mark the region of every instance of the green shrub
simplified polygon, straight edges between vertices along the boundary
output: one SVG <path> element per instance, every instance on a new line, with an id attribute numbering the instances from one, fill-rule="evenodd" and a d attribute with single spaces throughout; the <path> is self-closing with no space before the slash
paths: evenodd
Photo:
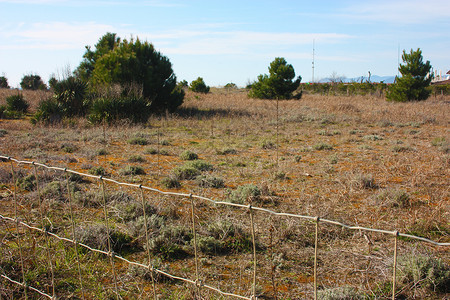
<path id="1" fill-rule="evenodd" d="M 316 150 L 332 150 L 333 148 L 334 147 L 326 143 L 320 143 L 315 145 L 312 147 Z"/>
<path id="2" fill-rule="evenodd" d="M 149 148 L 145 150 L 145 154 L 155 155 L 158 154 L 158 150 L 154 148 Z"/>
<path id="3" fill-rule="evenodd" d="M 148 143 L 147 139 L 146 139 L 142 137 L 136 137 L 132 138 L 127 141 L 129 144 L 136 145 L 147 145 Z"/>
<path id="4" fill-rule="evenodd" d="M 213 176 L 207 175 L 201 175 L 196 177 L 196 182 L 200 187 L 207 188 L 222 188 L 225 186 L 224 181 L 222 178 L 218 178 Z"/>
<path id="5" fill-rule="evenodd" d="M 165 188 L 170 189 L 177 189 L 181 187 L 181 184 L 177 178 L 170 176 L 163 179 L 162 179 L 161 183 Z"/>
<path id="6" fill-rule="evenodd" d="M 252 238 L 250 234 L 244 232 L 241 227 L 227 220 L 219 220 L 212 223 L 207 226 L 207 234 L 219 242 L 206 241 L 205 246 L 214 246 L 203 249 L 209 252 L 209 254 L 219 254 L 233 252 L 246 252 L 251 251 L 253 243 L 252 242 Z M 214 249 L 214 252 L 210 252 Z"/>
<path id="7" fill-rule="evenodd" d="M 22 189 L 27 191 L 31 191 L 35 189 L 36 187 L 36 177 L 32 174 L 28 175 L 27 176 L 18 178 L 16 181 L 17 186 Z"/>
<path id="8" fill-rule="evenodd" d="M 60 104 L 62 111 L 61 110 L 62 115 L 67 117 L 78 116 L 84 116 L 87 112 L 90 105 L 90 102 L 87 97 L 87 84 L 75 77 L 71 76 L 67 78 L 57 82 L 53 88 L 54 93 L 53 98 L 56 102 Z"/>
<path id="9" fill-rule="evenodd" d="M 365 299 L 364 296 L 357 292 L 354 288 L 350 287 L 336 287 L 338 288 L 333 288 L 321 290 L 318 291 L 318 299 L 327 300 L 352 300 Z"/>
<path id="10" fill-rule="evenodd" d="M 190 89 L 194 92 L 203 93 L 207 94 L 210 90 L 210 87 L 206 85 L 203 79 L 204 78 L 198 77 L 196 80 L 192 81 L 190 85 Z"/>
<path id="11" fill-rule="evenodd" d="M 6 118 L 6 113 L 7 109 L 5 105 L 0 105 L 0 118 Z"/>
<path id="12" fill-rule="evenodd" d="M 0 88 L 10 89 L 8 88 L 10 88 L 8 82 L 7 78 L 4 76 L 0 76 Z"/>
<path id="13" fill-rule="evenodd" d="M 231 203 L 244 204 L 248 200 L 251 202 L 258 199 L 259 198 L 261 194 L 261 190 L 256 186 L 252 184 L 245 184 L 247 185 L 240 186 L 235 190 L 230 193 L 228 199 Z"/>
<path id="14" fill-rule="evenodd" d="M 96 176 L 102 176 L 106 175 L 106 172 L 104 168 L 100 166 L 96 167 L 92 167 L 92 168 L 88 170 L 88 173 Z"/>
<path id="15" fill-rule="evenodd" d="M 9 111 L 13 111 L 18 112 L 25 113 L 28 111 L 29 105 L 25 100 L 22 94 L 19 94 L 15 95 L 9 96 L 5 99 L 7 104 L 6 109 Z"/>
<path id="16" fill-rule="evenodd" d="M 0 129 L 0 137 L 3 137 L 8 133 L 7 130 L 3 129 Z M 0 115 L 1 117 L 1 113 L 0 111 Z"/>
<path id="17" fill-rule="evenodd" d="M 132 96 L 112 97 L 108 97 L 98 98 L 93 101 L 88 118 L 92 123 L 101 123 L 103 122 L 112 123 L 117 121 L 126 119 L 134 123 L 146 123 L 151 113 L 150 104 L 142 97 Z"/>
<path id="18" fill-rule="evenodd" d="M 57 102 L 54 98 L 50 98 L 40 102 L 38 106 L 37 110 L 32 120 L 33 124 L 41 121 L 47 123 L 56 123 L 61 121 L 64 116 L 63 112 L 63 108 L 62 104 Z"/>
<path id="19" fill-rule="evenodd" d="M 125 201 L 117 202 L 115 206 L 114 215 L 115 213 L 115 218 L 124 222 L 129 222 L 135 220 L 140 217 L 143 216 L 143 212 L 142 203 L 138 201 Z M 149 217 L 156 213 L 156 208 L 146 202 L 144 206 L 145 208 L 146 216 Z"/>
<path id="20" fill-rule="evenodd" d="M 195 159 L 197 160 L 192 160 L 185 163 L 184 166 L 188 168 L 194 168 L 200 171 L 211 171 L 213 168 L 212 164 L 209 163 L 203 160 Z"/>
<path id="21" fill-rule="evenodd" d="M 39 75 L 35 75 L 29 74 L 31 75 L 25 75 L 22 79 L 20 83 L 21 88 L 25 90 L 46 90 L 47 88 L 46 86 Z"/>
<path id="22" fill-rule="evenodd" d="M 183 160 L 194 160 L 198 159 L 198 155 L 195 153 L 191 151 L 187 150 L 186 150 L 180 154 L 180 158 Z"/>
<path id="23" fill-rule="evenodd" d="M 186 179 L 188 180 L 196 178 L 200 173 L 200 171 L 196 168 L 189 166 L 181 166 L 174 168 L 173 171 L 172 170 L 175 179 L 182 180 Z"/>
<path id="24" fill-rule="evenodd" d="M 159 255 L 166 259 L 172 259 L 183 258 L 188 256 L 188 247 L 190 242 L 192 238 L 192 234 L 189 229 L 181 226 L 168 226 L 162 228 L 157 236 L 151 239 L 149 243 L 150 250 L 155 254 Z"/>
<path id="25" fill-rule="evenodd" d="M 126 166 L 126 167 L 120 170 L 119 169 L 119 174 L 122 175 L 144 175 L 146 174 L 145 169 L 139 166 Z"/>
<path id="26" fill-rule="evenodd" d="M 197 240 L 198 249 L 202 252 L 206 254 L 211 255 L 226 253 L 226 250 L 225 243 L 211 236 L 200 236 Z"/>
<path id="27" fill-rule="evenodd" d="M 129 162 L 135 162 L 139 163 L 140 161 L 140 163 L 145 162 L 145 160 L 142 156 L 138 155 L 131 155 L 128 159 Z"/>
<path id="28" fill-rule="evenodd" d="M 450 267 L 444 263 L 441 259 L 436 259 L 429 256 L 410 254 L 412 255 L 403 256 L 398 258 L 398 264 L 397 279 L 401 286 L 420 287 L 430 290 L 446 293 L 450 293 Z"/>
<path id="29" fill-rule="evenodd" d="M 109 228 L 109 235 L 108 237 L 106 225 L 100 224 L 94 224 L 89 226 L 83 227 L 78 227 L 75 232 L 75 236 L 79 242 L 100 250 L 108 251 L 108 238 L 110 239 L 111 245 L 112 250 L 118 252 L 129 250 L 131 246 L 132 239 L 129 235 L 114 228 Z"/>
<path id="30" fill-rule="evenodd" d="M 96 152 L 97 155 L 102 156 L 109 154 L 109 153 L 106 149 L 102 148 L 100 150 L 99 148 Z"/>

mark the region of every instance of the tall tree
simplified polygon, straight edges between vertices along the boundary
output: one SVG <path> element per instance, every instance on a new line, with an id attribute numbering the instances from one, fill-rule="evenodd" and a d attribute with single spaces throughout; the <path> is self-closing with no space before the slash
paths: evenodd
<path id="1" fill-rule="evenodd" d="M 263 74 L 259 75 L 257 82 L 253 83 L 250 91 L 249 96 L 253 98 L 270 99 L 289 99 L 293 98 L 293 92 L 299 87 L 301 80 L 301 75 L 294 82 L 295 74 L 293 66 L 287 63 L 284 58 L 275 58 L 275 60 L 270 63 L 269 70 L 269 75 Z M 298 94 L 295 98 L 299 98 Z"/>
<path id="2" fill-rule="evenodd" d="M 389 87 L 387 94 L 387 100 L 401 102 L 426 100 L 429 96 L 431 92 L 427 87 L 429 86 L 433 77 L 430 73 L 431 69 L 431 65 L 429 61 L 423 62 L 422 52 L 419 47 L 416 51 L 411 50 L 409 54 L 404 50 L 403 52 L 402 59 L 404 63 L 399 66 L 399 71 L 403 76 L 396 78 L 396 82 Z"/>

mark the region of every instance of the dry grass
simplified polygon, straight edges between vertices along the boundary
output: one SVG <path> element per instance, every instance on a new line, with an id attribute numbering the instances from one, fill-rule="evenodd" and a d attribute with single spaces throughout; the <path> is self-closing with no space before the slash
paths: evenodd
<path id="1" fill-rule="evenodd" d="M 180 111 L 166 118 L 152 117 L 147 126 L 132 126 L 125 124 L 103 128 L 93 127 L 82 120 L 76 120 L 69 125 L 33 126 L 26 120 L 0 120 L 0 128 L 6 132 L 0 139 L 0 153 L 17 158 L 32 160 L 85 172 L 93 168 L 103 167 L 108 177 L 165 189 L 163 179 L 171 176 L 175 168 L 185 164 L 179 155 L 188 149 L 214 167 L 202 174 L 224 179 L 225 188 L 200 187 L 195 180 L 181 180 L 181 187 L 175 191 L 190 192 L 225 201 L 231 192 L 246 184 L 253 184 L 265 192 L 257 206 L 265 206 L 275 210 L 316 216 L 369 227 L 408 232 L 443 242 L 450 242 L 449 175 L 450 158 L 448 152 L 450 107 L 448 98 L 409 103 L 390 103 L 378 97 L 342 97 L 306 95 L 299 101 L 280 101 L 278 121 L 274 101 L 248 99 L 245 92 L 218 89 L 207 95 L 188 93 Z M 281 299 L 311 297 L 314 243 L 314 225 L 303 221 L 270 217 L 257 213 L 256 228 L 260 250 L 258 256 L 258 288 L 266 299 Z M 329 226 L 320 226 L 319 275 L 320 289 L 349 286 L 379 297 L 387 296 L 392 262 L 392 239 L 383 235 L 348 231 Z M 201 275 L 208 283 L 236 293 L 249 294 L 252 270 L 251 255 L 245 251 L 218 256 L 201 254 Z M 189 204 L 177 199 L 150 196 L 149 201 L 168 224 L 190 227 Z M 198 204 L 199 228 L 205 232 L 208 224 L 221 218 L 229 219 L 249 232 L 249 217 L 240 211 L 211 207 Z M 9 164 L 0 163 L 1 214 L 13 216 Z M 449 265 L 449 249 L 437 248 L 410 241 L 400 242 L 400 254 L 407 254 L 413 250 L 440 257 Z M 137 293 L 149 294 L 149 282 L 128 275 L 126 266 L 119 265 L 121 282 L 126 286 L 125 296 Z M 47 205 L 53 225 L 62 232 L 69 231 L 63 202 L 49 199 Z M 161 266 L 173 273 L 192 278 L 193 256 L 181 260 L 161 260 Z M 77 222 L 101 222 L 101 210 L 87 205 L 76 208 Z M 172 283 L 162 283 L 157 286 L 160 294 L 168 298 L 169 291 L 174 297 L 190 299 L 193 293 Z M 35 192 L 23 192 L 21 198 L 21 212 L 31 220 L 39 216 L 28 208 L 36 208 Z M 106 286 L 101 294 L 95 294 L 98 287 L 93 281 L 88 284 L 90 296 L 103 298 L 110 292 L 112 284 L 105 276 L 100 280 L 89 272 L 85 278 L 96 278 Z M 89 270 L 97 268 L 110 272 L 107 260 L 84 254 L 83 263 Z M 95 202 L 96 183 L 78 183 L 82 199 Z M 145 174 L 131 176 L 118 172 L 131 162 L 145 170 Z M 125 255 L 139 261 L 145 260 L 145 251 L 138 249 Z M 60 244 L 54 251 L 63 262 L 67 255 Z M 129 140 L 138 137 L 145 139 L 149 145 L 129 144 Z M 2 223 L 0 234 L 4 240 L 13 240 Z M 114 226 L 125 231 L 130 225 L 115 219 Z M 29 95 L 34 107 L 43 94 Z M 24 177 L 32 171 L 22 166 L 19 173 Z M 437 298 L 443 296 L 429 290 L 426 297 Z M 65 265 L 64 270 L 76 278 L 75 272 Z M 54 181 L 56 174 L 46 174 L 48 182 Z M 12 248 L 1 245 L 4 256 Z M 68 288 L 60 288 L 61 294 L 70 295 Z M 400 192 L 408 195 L 408 199 L 396 197 Z M 3 100 L 5 90 L 0 90 L 0 105 Z M 117 187 L 107 185 L 109 190 L 115 191 Z M 271 279 L 276 279 L 276 290 Z M 167 155 L 158 155 L 163 149 Z M 1 268 L 6 269 L 4 258 Z M 316 146 L 324 144 L 332 148 Z"/>

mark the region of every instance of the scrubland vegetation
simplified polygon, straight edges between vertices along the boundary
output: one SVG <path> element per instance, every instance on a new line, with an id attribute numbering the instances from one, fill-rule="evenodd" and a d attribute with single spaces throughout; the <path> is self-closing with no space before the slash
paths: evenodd
<path id="1" fill-rule="evenodd" d="M 21 95 L 29 106 L 19 114 L 0 120 L 0 154 L 123 181 L 171 191 L 195 194 L 221 201 L 254 205 L 277 211 L 320 217 L 366 227 L 400 231 L 442 242 L 450 242 L 449 181 L 450 176 L 449 133 L 450 97 L 434 94 L 426 101 L 398 103 L 387 102 L 382 93 L 353 94 L 313 93 L 304 89 L 301 99 L 272 101 L 248 98 L 247 91 L 233 88 L 210 88 L 209 93 L 186 92 L 183 104 L 173 113 L 149 114 L 146 123 L 118 120 L 98 123 L 84 117 L 61 118 L 56 122 L 30 122 L 41 102 L 53 94 L 43 91 L 23 91 Z M 148 249 L 157 268 L 179 276 L 194 279 L 195 269 L 189 200 L 146 192 L 147 240 L 139 191 L 105 183 L 110 242 L 115 252 L 128 259 L 146 264 Z M 31 166 L 15 165 L 15 184 L 9 161 L 0 162 L 0 214 L 14 218 L 13 189 L 17 186 L 18 213 L 21 219 L 37 227 L 42 227 L 38 194 L 38 185 L 48 230 L 61 236 L 72 237 L 67 196 L 69 190 L 74 203 L 75 236 L 81 242 L 98 249 L 108 249 L 101 188 L 96 180 L 71 175 L 68 182 L 64 174 L 39 168 L 38 181 Z M 393 236 L 376 233 L 348 230 L 324 224 L 319 227 L 318 281 L 321 299 L 390 299 L 393 256 Z M 314 222 L 273 216 L 257 212 L 254 216 L 257 241 L 257 295 L 263 299 L 313 298 Z M 202 281 L 226 291 L 251 296 L 253 270 L 251 234 L 249 216 L 244 210 L 210 205 L 199 201 L 195 203 L 200 276 Z M 420 299 L 442 299 L 449 295 L 449 249 L 402 238 L 398 246 L 397 298 Z M 83 289 L 87 298 L 114 298 L 113 276 L 108 257 L 80 249 Z M 51 294 L 51 279 L 44 239 L 39 233 L 21 230 L 26 282 Z M 56 293 L 61 298 L 80 298 L 81 294 L 74 245 L 51 239 Z M 153 297 L 150 271 L 116 261 L 117 276 L 122 298 Z M 14 223 L 0 220 L 0 272 L 20 282 L 21 270 Z M 194 287 L 157 275 L 156 293 L 163 299 L 193 299 L 197 292 Z M 1 278 L 2 299 L 24 299 L 23 289 Z M 7 97 L 18 95 L 16 91 L 0 88 L 0 105 L 24 105 L 16 98 L 7 103 Z M 201 295 L 207 299 L 223 299 L 217 294 L 203 290 Z M 37 299 L 38 295 L 29 292 L 28 297 Z"/>

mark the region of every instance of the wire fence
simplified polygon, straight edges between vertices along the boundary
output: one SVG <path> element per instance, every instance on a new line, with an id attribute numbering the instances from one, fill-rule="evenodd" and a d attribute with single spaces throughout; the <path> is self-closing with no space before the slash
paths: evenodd
<path id="1" fill-rule="evenodd" d="M 5 273 L 0 275 L 5 280 L 22 288 L 26 299 L 29 292 L 35 292 L 48 299 L 58 299 L 58 293 L 56 288 L 57 284 L 54 272 L 54 259 L 51 254 L 52 238 L 73 245 L 77 267 L 78 279 L 82 299 L 86 298 L 83 287 L 83 279 L 80 261 L 80 248 L 108 257 L 113 276 L 115 299 L 121 299 L 118 283 L 116 262 L 118 261 L 141 268 L 150 272 L 152 284 L 152 299 L 157 299 L 156 287 L 157 275 L 172 279 L 181 281 L 192 286 L 195 290 L 196 295 L 201 298 L 202 290 L 209 290 L 222 296 L 248 300 L 257 299 L 258 269 L 258 262 L 255 225 L 254 217 L 256 213 L 308 221 L 315 225 L 314 239 L 313 286 L 314 299 L 318 298 L 318 284 L 319 228 L 320 224 L 339 226 L 348 230 L 365 231 L 390 236 L 394 239 L 392 273 L 392 299 L 395 299 L 397 292 L 396 282 L 398 241 L 400 237 L 406 238 L 440 247 L 450 246 L 450 243 L 437 242 L 426 238 L 394 231 L 350 225 L 320 217 L 280 212 L 265 208 L 217 200 L 189 193 L 179 193 L 164 191 L 139 184 L 120 182 L 110 178 L 83 173 L 65 168 L 49 166 L 41 163 L 20 160 L 0 155 L 0 160 L 10 163 L 13 184 L 15 188 L 10 192 L 13 194 L 14 208 L 13 216 L 0 215 L 0 219 L 3 224 L 13 224 L 15 228 L 15 238 L 19 254 L 21 279 L 13 279 Z M 200 267 L 198 254 L 197 227 L 198 212 L 196 206 L 200 201 L 214 207 L 220 206 L 231 207 L 248 213 L 249 219 L 249 230 L 251 234 L 251 254 L 252 276 L 249 289 L 250 295 L 244 295 L 225 291 L 216 286 L 206 283 L 201 277 Z M 175 275 L 155 267 L 153 263 L 153 258 L 150 252 L 147 222 L 148 217 L 145 208 L 147 192 L 163 195 L 184 198 L 190 205 L 190 218 L 193 240 L 195 271 L 191 278 Z M 147 264 L 130 260 L 115 253 L 111 244 L 109 219 L 106 200 L 105 183 L 132 188 L 139 192 L 141 201 L 144 220 L 147 248 Z M 73 201 L 69 186 L 69 174 L 74 174 L 97 181 L 101 189 L 103 216 L 106 227 L 107 245 L 107 251 L 94 248 L 78 241 L 75 232 L 76 227 L 73 206 Z M 43 208 L 41 192 L 39 188 L 39 175 L 38 168 L 60 172 L 66 176 L 68 212 L 71 230 L 70 237 L 59 235 L 50 231 L 49 221 Z M 45 292 L 38 288 L 31 286 L 25 276 L 26 272 L 24 265 L 25 256 L 23 242 L 24 228 L 29 232 L 37 232 L 44 236 L 48 269 L 51 275 L 51 287 Z M 24 221 L 26 217 L 19 214 L 18 190 L 15 165 L 28 165 L 34 172 L 37 190 L 37 197 L 39 201 L 40 228 Z"/>

